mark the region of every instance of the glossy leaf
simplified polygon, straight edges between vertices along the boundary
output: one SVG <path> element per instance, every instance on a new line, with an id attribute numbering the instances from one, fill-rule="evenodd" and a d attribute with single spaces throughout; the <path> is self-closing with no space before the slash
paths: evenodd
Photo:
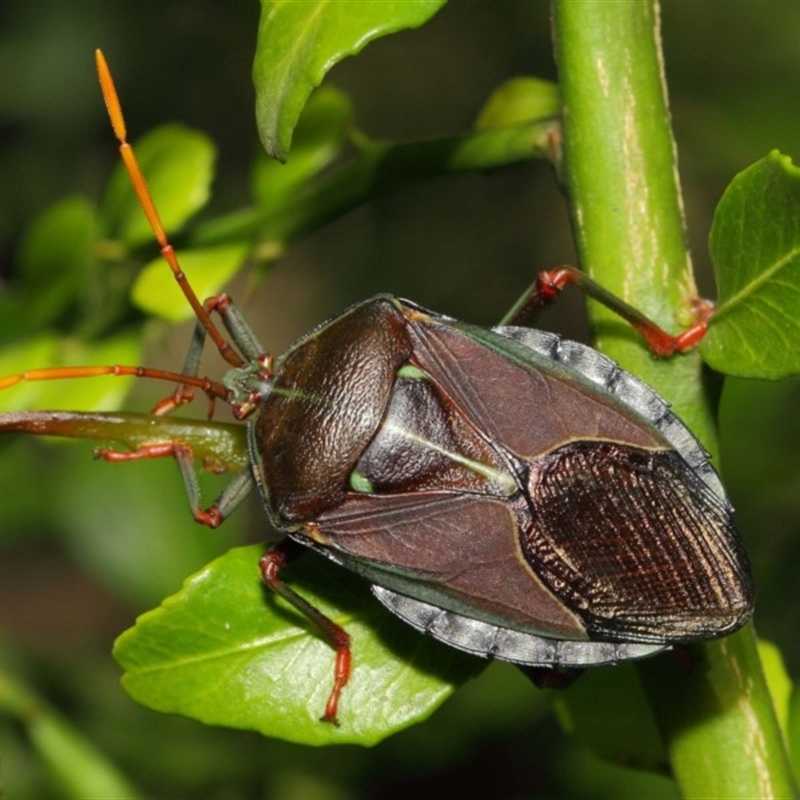
<path id="1" fill-rule="evenodd" d="M 151 191 L 163 225 L 169 235 L 179 231 L 192 216 L 208 202 L 214 171 L 215 145 L 205 134 L 182 125 L 173 124 L 159 127 L 134 143 L 137 159 Z M 102 217 L 109 235 L 123 240 L 130 246 L 137 246 L 152 240 L 153 234 L 145 217 L 124 167 L 121 163 L 116 169 L 109 185 L 108 193 L 101 207 Z"/>
<path id="2" fill-rule="evenodd" d="M 132 300 L 141 310 L 174 322 L 182 321 L 193 317 L 193 311 L 183 295 L 171 271 L 162 258 L 158 257 L 144 266 L 137 276 L 132 289 Z M 181 265 L 198 297 L 205 298 L 218 294 L 222 288 L 237 272 L 247 255 L 249 245 L 241 243 L 183 251 L 179 256 Z"/>
<path id="3" fill-rule="evenodd" d="M 515 77 L 501 84 L 490 96 L 479 114 L 475 127 L 479 130 L 485 130 L 508 126 L 556 116 L 560 111 L 560 98 L 557 84 L 532 77 Z"/>
<path id="4" fill-rule="evenodd" d="M 703 357 L 710 366 L 724 373 L 743 377 L 775 379 L 800 372 L 800 171 L 788 158 L 775 151 L 735 177 L 727 189 L 717 208 L 711 233 L 710 245 L 718 286 L 718 308 L 702 347 Z"/>
<path id="5" fill-rule="evenodd" d="M 125 670 L 123 685 L 136 700 L 156 710 L 188 716 L 210 724 L 256 730 L 264 734 L 306 744 L 346 743 L 374 744 L 390 734 L 430 715 L 463 681 L 476 674 L 486 662 L 466 656 L 418 634 L 389 615 L 371 595 L 365 583 L 312 555 L 284 573 L 288 583 L 352 635 L 353 673 L 340 702 L 340 727 L 320 722 L 333 678 L 334 653 L 304 618 L 263 586 L 257 565 L 263 546 L 233 549 L 188 580 L 180 592 L 164 601 L 161 607 L 140 617 L 136 626 L 119 637 L 114 654 Z"/>
<path id="6" fill-rule="evenodd" d="M 440 9 L 446 0 L 366 0 L 343 2 L 327 0 L 308 0 L 304 2 L 287 2 L 283 0 L 262 0 L 257 47 L 253 70 L 256 93 L 256 117 L 261 140 L 268 154 L 281 161 L 285 160 L 291 145 L 293 132 L 305 104 L 312 90 L 321 83 L 327 72 L 342 59 L 357 53 L 372 40 L 404 29 L 417 27 L 425 22 Z"/>
<path id="7" fill-rule="evenodd" d="M 262 152 L 256 163 L 252 182 L 254 195 L 259 203 L 268 204 L 314 176 L 331 164 L 339 154 L 345 141 L 347 128 L 352 118 L 352 105 L 348 96 L 332 86 L 323 86 L 311 96 L 303 111 L 294 135 L 291 159 L 283 164 L 267 157 Z"/>

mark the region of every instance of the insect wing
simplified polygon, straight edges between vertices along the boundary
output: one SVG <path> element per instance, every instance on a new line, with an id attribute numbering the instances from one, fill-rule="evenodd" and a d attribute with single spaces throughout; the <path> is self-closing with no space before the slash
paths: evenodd
<path id="1" fill-rule="evenodd" d="M 376 584 L 460 614 L 529 633 L 580 639 L 587 637 L 576 614 L 568 610 L 543 584 L 519 556 L 516 510 L 512 503 L 496 498 L 479 498 L 455 492 L 430 492 L 422 494 L 410 493 L 391 496 L 358 496 L 321 518 L 318 523 L 326 539 L 327 553 Z"/>
<path id="2" fill-rule="evenodd" d="M 369 485 L 315 521 L 315 541 L 325 553 L 387 590 L 380 599 L 391 607 L 392 593 L 407 597 L 406 619 L 422 628 L 425 604 L 500 628 L 578 642 L 586 639 L 661 644 L 719 636 L 741 626 L 752 611 L 752 587 L 747 560 L 731 521 L 730 510 L 717 478 L 691 435 L 656 394 L 591 349 L 547 335 L 545 344 L 513 329 L 485 331 L 404 304 L 413 346 L 412 362 L 427 393 L 438 398 L 423 403 L 438 418 L 454 419 L 490 452 L 475 459 L 469 451 L 480 447 L 459 434 L 455 460 L 443 422 L 412 424 L 408 441 L 447 444 L 411 449 L 398 460 L 396 445 L 379 447 L 386 425 L 371 446 L 381 470 L 406 475 L 405 484 Z M 478 463 L 488 468 L 475 487 L 458 480 L 417 482 L 414 471 L 427 451 L 465 465 L 464 474 L 474 474 Z M 554 346 L 563 352 L 561 360 L 541 351 Z M 439 637 L 466 650 L 457 635 Z"/>

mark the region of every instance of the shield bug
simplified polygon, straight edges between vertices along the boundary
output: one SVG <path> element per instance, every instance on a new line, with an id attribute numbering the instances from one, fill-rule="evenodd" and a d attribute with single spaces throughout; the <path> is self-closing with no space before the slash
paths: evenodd
<path id="1" fill-rule="evenodd" d="M 180 441 L 145 443 L 132 452 L 101 452 L 109 462 L 172 455 L 179 464 L 195 520 L 216 528 L 255 485 L 272 524 L 287 537 L 261 557 L 262 580 L 313 622 L 336 653 L 334 683 L 322 719 L 336 722 L 340 695 L 351 673 L 349 635 L 289 587 L 280 576 L 281 567 L 295 554 L 309 548 L 366 579 L 381 604 L 415 628 L 461 650 L 530 667 L 583 667 L 645 657 L 671 646 L 726 635 L 744 624 L 752 613 L 753 589 L 748 561 L 732 521 L 732 511 L 723 488 L 699 443 L 655 392 L 594 349 L 521 325 L 569 283 L 576 283 L 628 319 L 660 356 L 691 347 L 703 334 L 709 308 L 699 307 L 697 324 L 678 337 L 671 336 L 570 267 L 542 274 L 530 294 L 501 326 L 485 330 L 385 294 L 357 304 L 312 330 L 276 359 L 266 353 L 244 316 L 225 294 L 200 303 L 178 263 L 132 152 L 108 67 L 98 51 L 100 79 L 121 154 L 165 258 L 197 317 L 196 333 L 181 374 L 129 367 L 53 369 L 23 373 L 0 381 L 0 389 L 23 381 L 126 373 L 174 381 L 179 387 L 154 410 L 163 415 L 191 399 L 196 388 L 230 405 L 236 419 L 246 420 L 250 463 L 207 509 L 201 505 L 191 449 Z M 205 337 L 210 337 L 231 368 L 221 383 L 197 375 Z M 43 432 L 59 418 L 52 412 L 20 429 Z M 215 326 L 211 315 L 218 314 L 231 342 Z"/>

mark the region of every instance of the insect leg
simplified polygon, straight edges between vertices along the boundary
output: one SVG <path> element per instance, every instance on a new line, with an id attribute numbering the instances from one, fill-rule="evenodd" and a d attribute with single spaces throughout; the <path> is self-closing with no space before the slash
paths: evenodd
<path id="1" fill-rule="evenodd" d="M 676 335 L 670 334 L 638 310 L 604 288 L 584 273 L 572 267 L 564 266 L 552 270 L 540 272 L 533 284 L 511 309 L 501 324 L 506 325 L 530 325 L 540 313 L 550 306 L 566 285 L 573 284 L 589 296 L 606 306 L 628 322 L 644 337 L 650 349 L 655 355 L 664 357 L 689 350 L 700 342 L 707 330 L 709 320 L 713 313 L 713 305 L 710 301 L 698 299 L 693 304 L 695 322 L 682 332 Z"/>
<path id="2" fill-rule="evenodd" d="M 197 321 L 186 359 L 181 371 L 182 374 L 193 376 L 198 374 L 200 362 L 205 343 L 207 333 L 203 324 Z M 178 407 L 191 401 L 194 396 L 194 388 L 186 383 L 182 383 L 177 385 L 173 393 L 159 401 L 153 408 L 151 413 L 157 416 L 161 416 L 170 413 Z M 213 402 L 209 407 L 209 418 L 213 415 Z"/>
<path id="3" fill-rule="evenodd" d="M 216 528 L 229 516 L 254 486 L 252 474 L 249 468 L 238 472 L 209 507 L 203 508 L 200 487 L 191 447 L 178 441 L 167 441 L 157 443 L 145 444 L 130 452 L 124 452 L 101 449 L 95 451 L 96 456 L 112 463 L 171 456 L 176 460 L 183 480 L 192 514 L 196 521 L 211 528 Z"/>
<path id="4" fill-rule="evenodd" d="M 226 293 L 206 299 L 204 305 L 209 312 L 216 311 L 219 315 L 224 326 L 236 345 L 247 361 L 254 361 L 264 355 L 265 351 L 253 328 L 239 307 Z"/>
<path id="5" fill-rule="evenodd" d="M 265 584 L 293 606 L 316 626 L 323 638 L 336 652 L 333 686 L 321 720 L 337 724 L 338 706 L 340 695 L 350 676 L 352 660 L 349 634 L 292 589 L 279 577 L 279 572 L 291 559 L 305 551 L 305 548 L 289 539 L 284 539 L 264 554 L 260 560 L 261 573 Z"/>
<path id="6" fill-rule="evenodd" d="M 217 312 L 225 328 L 247 361 L 253 361 L 264 355 L 264 349 L 250 324 L 238 306 L 226 293 L 207 298 L 202 305 L 207 313 Z M 195 327 L 191 343 L 181 373 L 193 376 L 198 374 L 202 353 L 204 349 L 207 336 L 206 326 L 198 320 Z M 193 388 L 182 383 L 176 389 L 174 393 L 160 401 L 153 409 L 153 413 L 159 416 L 169 413 L 179 406 L 192 400 L 194 393 Z"/>

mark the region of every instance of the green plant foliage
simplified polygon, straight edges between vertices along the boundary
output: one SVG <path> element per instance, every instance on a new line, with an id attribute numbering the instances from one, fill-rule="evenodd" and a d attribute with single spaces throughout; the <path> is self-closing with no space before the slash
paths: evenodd
<path id="1" fill-rule="evenodd" d="M 724 476 L 757 577 L 759 631 L 781 646 L 756 646 L 752 627 L 696 651 L 691 668 L 672 655 L 587 672 L 564 692 L 536 692 L 511 665 L 496 664 L 425 724 L 382 740 L 424 718 L 486 664 L 414 632 L 383 609 L 364 582 L 312 553 L 284 571 L 285 581 L 353 635 L 353 673 L 341 696 L 339 728 L 319 722 L 333 680 L 334 652 L 305 618 L 263 586 L 257 565 L 264 543 L 223 553 L 231 544 L 267 536 L 268 521 L 254 496 L 216 532 L 193 523 L 177 468 L 171 457 L 116 465 L 92 459 L 90 446 L 39 448 L 12 434 L 0 437 L 2 504 L 0 719 L 3 788 L 9 796 L 364 797 L 438 794 L 591 798 L 791 795 L 792 772 L 781 760 L 783 735 L 796 772 L 800 763 L 800 694 L 797 687 L 797 385 L 726 379 L 722 407 Z M 682 224 L 662 192 L 676 183 L 670 158 L 648 175 L 637 159 L 654 151 L 653 135 L 627 137 L 644 121 L 656 121 L 673 152 L 668 120 L 653 113 L 666 89 L 641 91 L 644 58 L 660 51 L 658 26 L 628 28 L 625 20 L 656 4 L 555 1 L 552 8 L 576 16 L 573 29 L 560 32 L 561 85 L 533 78 L 504 79 L 525 67 L 552 74 L 541 3 L 451 4 L 431 36 L 407 36 L 402 49 L 389 44 L 364 70 L 348 63 L 341 80 L 358 100 L 358 116 L 385 132 L 380 142 L 355 129 L 351 97 L 321 82 L 333 66 L 377 37 L 424 23 L 444 0 L 263 0 L 254 67 L 259 135 L 285 165 L 269 161 L 235 111 L 253 47 L 254 24 L 242 5 L 192 1 L 193 24 L 170 34 L 186 0 L 162 0 L 160 24 L 141 23 L 153 46 L 146 61 L 128 64 L 104 40 L 133 130 L 143 123 L 133 90 L 138 82 L 154 119 L 210 117 L 224 160 L 219 217 L 197 219 L 213 179 L 216 148 L 204 134 L 174 124 L 132 140 L 164 223 L 198 295 L 215 294 L 244 263 L 254 271 L 286 253 L 286 262 L 249 317 L 270 345 L 310 326 L 301 306 L 312 306 L 315 320 L 370 291 L 392 290 L 465 318 L 489 322 L 536 271 L 571 257 L 551 173 L 530 161 L 576 154 L 561 133 L 560 99 L 581 88 L 593 110 L 578 131 L 590 147 L 611 144 L 588 161 L 600 192 L 583 183 L 567 191 L 579 240 L 598 208 L 610 222 L 583 266 L 614 262 L 599 278 L 667 325 L 681 316 L 692 279 L 665 278 L 672 263 L 688 266 Z M 11 125 L 0 146 L 2 234 L 10 243 L 0 299 L 0 376 L 49 365 L 155 363 L 159 354 L 142 350 L 166 329 L 147 318 L 182 320 L 191 315 L 164 260 L 142 267 L 158 250 L 124 168 L 118 166 L 100 204 L 75 196 L 50 206 L 22 236 L 15 205 L 40 209 L 78 184 L 91 196 L 106 179 L 115 144 L 106 124 L 86 135 L 103 113 L 90 71 L 93 42 L 74 44 L 92 25 L 68 23 L 86 4 L 45 4 L 34 15 L 59 15 L 58 24 L 29 23 L 26 39 L 0 51 L 0 67 L 20 78 L 3 97 Z M 776 153 L 737 176 L 720 204 L 711 238 L 720 305 L 702 349 L 710 364 L 728 374 L 778 377 L 798 370 L 797 167 Z M 785 91 L 755 91 L 759 64 L 715 43 L 717 10 L 667 0 L 661 4 L 673 121 L 678 129 L 690 231 L 720 182 L 770 148 L 800 141 Z M 204 505 L 248 462 L 243 425 L 183 419 L 207 410 L 202 396 L 174 416 L 46 414 L 67 428 L 35 430 L 131 449 L 152 441 L 179 440 L 192 446 L 197 463 L 223 475 L 200 475 Z M 136 384 L 135 409 L 146 409 L 172 390 L 167 385 L 109 377 L 94 380 L 21 382 L 0 393 L 2 408 L 118 409 Z M 619 338 L 641 357 L 632 371 L 654 385 L 680 405 L 685 389 L 703 408 L 680 407 L 685 422 L 713 448 L 713 417 L 697 354 L 654 360 L 621 322 L 600 322 L 601 341 Z M 769 87 L 790 85 L 797 75 L 788 4 L 782 4 L 780 31 L 757 3 L 741 4 L 728 21 L 732 34 L 769 55 Z M 476 132 L 408 141 L 391 133 L 400 96 L 409 129 L 464 131 L 488 86 L 505 79 L 479 113 Z M 108 643 L 142 610 L 155 607 L 118 639 L 115 652 L 134 703 L 120 689 Z M 675 224 L 672 257 L 654 249 L 664 209 Z M 495 242 L 474 273 L 468 265 L 478 236 Z M 588 53 L 597 42 L 606 52 L 577 69 L 563 54 Z M 381 743 L 372 748 L 322 748 L 311 754 L 298 744 Z M 103 11 L 115 24 L 139 5 L 111 3 Z M 317 229 L 364 204 L 369 206 L 315 237 Z M 608 71 L 596 76 L 621 57 L 632 80 Z M 183 348 L 172 344 L 167 368 L 179 369 Z M 32 54 L 49 54 L 32 69 L 18 69 Z M 620 186 L 634 191 L 628 207 L 615 194 Z M 14 412 L 0 419 L 0 431 L 13 430 Z M 215 352 L 201 368 L 218 377 Z M 30 137 L 39 116 L 48 121 L 42 135 Z M 653 75 L 663 79 L 663 60 L 652 59 Z M 469 21 L 490 12 L 485 31 Z M 477 314 L 460 313 L 461 293 Z M 59 142 L 55 158 L 46 159 L 48 141 Z M 8 28 L 28 13 L 21 3 Z M 746 64 L 748 81 L 730 80 Z M 489 194 L 498 180 L 507 197 Z"/>
<path id="2" fill-rule="evenodd" d="M 780 649 L 773 643 L 762 639 L 758 644 L 760 659 L 775 707 L 776 714 L 784 737 L 787 737 L 789 723 L 790 709 L 790 700 L 793 688 L 793 683 L 787 671 Z"/>
<path id="3" fill-rule="evenodd" d="M 710 237 L 710 246 L 718 287 L 718 306 L 709 331 L 702 344 L 702 356 L 712 368 L 724 373 L 742 377 L 776 379 L 800 372 L 800 171 L 789 158 L 775 151 L 736 176 L 727 189 L 717 208 Z"/>
<path id="4" fill-rule="evenodd" d="M 787 737 L 793 766 L 796 773 L 800 773 L 800 688 L 795 683 L 790 700 L 788 726 Z"/>
<path id="5" fill-rule="evenodd" d="M 144 266 L 135 279 L 131 295 L 132 302 L 143 311 L 173 322 L 179 322 L 193 317 L 193 312 L 170 270 L 165 268 L 163 258 L 159 257 Z M 245 242 L 213 247 L 191 249 L 183 251 L 180 256 L 181 267 L 191 278 L 192 287 L 200 299 L 219 294 L 222 288 L 238 271 L 247 256 L 249 244 Z"/>
<path id="6" fill-rule="evenodd" d="M 208 202 L 217 148 L 205 134 L 182 125 L 173 124 L 159 127 L 135 143 L 136 156 L 154 199 L 163 226 L 169 236 L 178 232 L 192 216 Z M 153 234 L 134 191 L 127 172 L 122 164 L 118 164 L 101 207 L 101 219 L 107 235 L 120 239 L 131 248 L 153 241 Z"/>
<path id="7" fill-rule="evenodd" d="M 106 365 L 110 363 L 136 363 L 141 359 L 142 343 L 138 332 L 124 331 L 97 342 L 86 342 L 76 338 L 66 339 L 53 333 L 46 333 L 26 339 L 17 345 L 7 348 L 0 353 L 0 375 L 12 375 L 30 369 L 33 364 L 42 367 Z M 79 408 L 86 411 L 110 410 L 118 407 L 130 388 L 133 378 L 111 376 L 105 379 L 86 380 L 21 382 L 8 391 L 0 393 L 0 408 L 7 411 L 52 408 Z"/>
<path id="8" fill-rule="evenodd" d="M 341 152 L 353 114 L 352 103 L 348 96 L 332 86 L 323 86 L 312 94 L 303 110 L 293 137 L 292 156 L 286 163 L 279 162 L 261 153 L 254 167 L 252 181 L 253 194 L 259 204 L 269 205 L 277 203 L 288 192 L 302 185 L 332 163 Z"/>
<path id="9" fill-rule="evenodd" d="M 300 3 L 277 0 L 262 0 L 258 40 L 253 70 L 256 93 L 256 117 L 261 141 L 268 154 L 280 161 L 285 160 L 291 145 L 293 132 L 305 104 L 312 90 L 319 85 L 327 72 L 342 59 L 357 53 L 372 40 L 404 29 L 417 27 L 432 17 L 444 4 L 445 0 L 360 0 L 356 2 L 333 2 L 329 0 L 310 0 Z"/>
<path id="10" fill-rule="evenodd" d="M 38 711 L 30 722 L 27 732 L 34 746 L 66 797 L 106 798 L 110 800 L 135 800 L 143 795 L 96 751 L 92 743 L 84 740 L 79 731 L 57 716 Z"/>
<path id="11" fill-rule="evenodd" d="M 21 720 L 27 738 L 42 764 L 46 766 L 53 782 L 58 788 L 58 795 L 65 797 L 107 798 L 111 800 L 135 800 L 142 795 L 137 788 L 125 778 L 92 742 L 39 698 L 21 681 L 7 678 L 7 666 L 4 662 L 4 678 L 0 685 L 0 708 L 14 708 Z"/>
<path id="12" fill-rule="evenodd" d="M 552 117 L 559 115 L 561 108 L 558 86 L 551 82 L 531 77 L 517 77 L 503 83 L 492 93 L 479 114 L 475 127 L 479 130 L 485 130 L 523 123 L 528 121 Z"/>
<path id="13" fill-rule="evenodd" d="M 334 652 L 295 610 L 279 601 L 262 584 L 257 563 L 263 547 L 253 546 L 233 549 L 188 580 L 179 593 L 165 600 L 161 607 L 139 618 L 135 627 L 118 638 L 114 655 L 126 671 L 122 684 L 137 701 L 161 711 L 186 715 L 207 723 L 256 730 L 264 734 L 306 744 L 352 743 L 373 744 L 401 729 L 430 715 L 461 683 L 479 672 L 484 664 L 417 634 L 382 610 L 364 583 L 312 558 L 286 571 L 286 578 L 297 591 L 351 634 L 355 668 L 340 705 L 340 726 L 319 722 L 333 681 Z"/>
<path id="14" fill-rule="evenodd" d="M 62 200 L 43 213 L 29 229 L 22 244 L 20 255 L 21 277 L 40 288 L 26 299 L 24 324 L 35 330 L 49 324 L 63 312 L 81 292 L 86 281 L 96 234 L 95 211 L 85 198 L 75 196 Z"/>

